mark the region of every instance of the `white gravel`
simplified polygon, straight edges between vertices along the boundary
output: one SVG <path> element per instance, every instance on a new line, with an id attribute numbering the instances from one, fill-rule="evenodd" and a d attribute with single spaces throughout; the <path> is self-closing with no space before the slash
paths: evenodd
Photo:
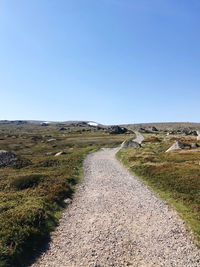
<path id="1" fill-rule="evenodd" d="M 52 236 L 50 247 L 38 260 L 32 267 L 57 266 L 79 267 L 82 266 L 88 267 L 127 266 L 200 266 L 200 252 L 194 245 L 192 236 L 187 231 L 184 224 L 175 211 L 159 198 L 118 162 L 115 156 L 117 149 L 102 149 L 102 150 L 88 156 L 84 164 L 85 175 L 83 181 L 78 190 L 72 204 L 65 211 L 58 227 Z"/>
<path id="2" fill-rule="evenodd" d="M 144 139 L 143 135 L 139 132 L 137 131 L 135 131 L 136 136 L 136 140 L 135 138 L 134 141 L 140 144 L 141 144 Z"/>

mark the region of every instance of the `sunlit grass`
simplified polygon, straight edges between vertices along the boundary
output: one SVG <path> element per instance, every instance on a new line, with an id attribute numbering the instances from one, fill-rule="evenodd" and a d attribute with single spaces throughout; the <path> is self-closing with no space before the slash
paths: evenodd
<path id="1" fill-rule="evenodd" d="M 82 171 L 82 164 L 84 159 L 87 154 L 96 151 L 102 147 L 112 147 L 120 145 L 123 140 L 128 137 L 124 135 L 111 135 L 107 134 L 102 131 L 78 133 L 73 129 L 74 133 L 66 132 L 59 132 L 56 128 L 56 126 L 46 127 L 26 125 L 20 128 L 0 125 L 0 143 L 0 148 L 14 152 L 17 156 L 18 160 L 14 166 L 0 168 L 0 266 L 25 266 L 28 261 L 38 250 L 43 241 L 48 239 L 50 233 L 56 226 L 65 206 L 63 200 L 66 198 L 72 198 L 76 188 L 76 184 L 81 181 Z M 63 151 L 67 154 L 57 157 L 53 155 L 59 151 Z M 57 139 L 49 143 L 48 139 Z"/>
<path id="2" fill-rule="evenodd" d="M 123 149 L 118 152 L 117 157 L 133 172 L 158 193 L 172 205 L 174 206 L 186 222 L 188 226 L 193 232 L 196 238 L 198 245 L 200 245 L 200 164 L 200 149 L 192 150 L 186 150 L 188 149 L 173 151 L 169 153 L 164 153 L 171 145 L 174 141 L 178 139 L 186 144 L 191 144 L 191 142 L 195 142 L 195 137 L 178 137 L 167 140 L 161 135 L 152 136 L 147 135 L 141 149 Z"/>

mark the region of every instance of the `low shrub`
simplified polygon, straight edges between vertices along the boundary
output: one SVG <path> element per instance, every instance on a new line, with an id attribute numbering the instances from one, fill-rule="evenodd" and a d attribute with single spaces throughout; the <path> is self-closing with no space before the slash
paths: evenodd
<path id="1" fill-rule="evenodd" d="M 49 177 L 39 174 L 30 174 L 32 175 L 21 176 L 13 179 L 13 180 L 10 184 L 11 187 L 17 190 L 22 190 L 24 189 L 36 187 L 40 182 Z"/>
<path id="2" fill-rule="evenodd" d="M 31 160 L 24 158 L 18 158 L 15 162 L 13 166 L 14 169 L 19 169 L 32 165 L 32 164 Z"/>

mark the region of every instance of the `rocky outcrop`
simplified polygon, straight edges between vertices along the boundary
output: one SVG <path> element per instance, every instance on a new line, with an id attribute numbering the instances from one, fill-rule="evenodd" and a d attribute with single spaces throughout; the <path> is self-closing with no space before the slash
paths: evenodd
<path id="1" fill-rule="evenodd" d="M 158 130 L 154 125 L 152 128 L 152 131 L 158 131 Z"/>
<path id="2" fill-rule="evenodd" d="M 16 155 L 14 153 L 3 150 L 0 150 L 0 167 L 3 167 L 8 166 L 14 164 L 14 163 L 17 159 Z"/>
<path id="3" fill-rule="evenodd" d="M 137 142 L 133 140 L 126 140 L 122 143 L 121 148 L 140 148 L 141 146 L 142 145 Z"/>
<path id="4" fill-rule="evenodd" d="M 170 135 L 183 134 L 186 136 L 190 135 L 197 136 L 198 135 L 197 132 L 198 131 L 186 129 L 181 130 L 179 129 L 180 130 L 175 130 L 167 132 L 167 135 Z"/>
<path id="5" fill-rule="evenodd" d="M 111 126 L 109 130 L 109 133 L 112 134 L 121 134 L 129 132 L 128 131 L 126 128 L 118 126 Z"/>
<path id="6" fill-rule="evenodd" d="M 196 143 L 192 143 L 191 146 L 191 148 L 198 148 L 200 146 Z"/>
<path id="7" fill-rule="evenodd" d="M 165 152 L 171 152 L 169 151 L 184 149 L 185 145 L 184 147 L 184 144 L 179 141 L 175 141 L 174 144 Z"/>

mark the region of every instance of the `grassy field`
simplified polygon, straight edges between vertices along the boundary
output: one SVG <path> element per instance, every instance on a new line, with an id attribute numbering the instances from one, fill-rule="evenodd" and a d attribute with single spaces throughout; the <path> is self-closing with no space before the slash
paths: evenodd
<path id="1" fill-rule="evenodd" d="M 146 183 L 163 198 L 175 207 L 185 221 L 187 225 L 193 232 L 196 238 L 198 246 L 200 244 L 200 148 L 193 150 L 186 146 L 186 149 L 165 153 L 166 150 L 173 144 L 174 140 L 179 140 L 188 145 L 196 141 L 196 137 L 175 136 L 166 138 L 167 137 L 161 134 L 154 135 L 146 134 L 145 139 L 142 144 L 142 148 L 138 149 L 123 149 L 118 152 L 117 156 L 123 163 L 126 166 Z"/>
<path id="2" fill-rule="evenodd" d="M 50 233 L 55 227 L 65 206 L 63 200 L 67 198 L 72 198 L 76 185 L 80 180 L 82 172 L 82 166 L 83 160 L 87 154 L 97 150 L 102 147 L 113 147 L 118 145 L 128 136 L 124 135 L 110 135 L 101 130 L 95 132 L 93 129 L 87 129 L 79 127 L 69 128 L 65 131 L 59 131 L 59 127 L 55 125 L 43 127 L 39 125 L 15 125 L 0 124 L 0 150 L 5 150 L 10 151 L 16 154 L 18 159 L 15 165 L 7 167 L 0 168 L 0 266 L 26 266 L 30 259 L 36 254 L 40 247 L 48 238 Z M 55 157 L 55 153 L 63 151 L 67 154 Z"/>

